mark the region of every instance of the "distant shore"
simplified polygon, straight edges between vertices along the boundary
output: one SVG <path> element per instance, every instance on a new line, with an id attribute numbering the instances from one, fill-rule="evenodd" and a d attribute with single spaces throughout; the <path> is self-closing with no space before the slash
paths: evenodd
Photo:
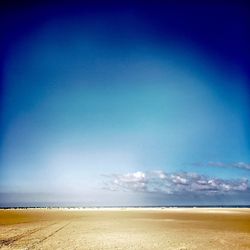
<path id="1" fill-rule="evenodd" d="M 110 209 L 114 210 L 117 209 L 146 209 L 144 210 L 151 209 L 192 209 L 190 208 L 199 209 L 225 209 L 246 208 L 250 208 L 250 205 L 206 205 L 202 206 L 196 205 L 192 206 L 192 205 L 185 206 L 180 206 L 176 205 L 178 206 L 4 206 L 0 207 L 0 209 L 67 209 L 72 210 L 74 209 L 79 210 L 94 209 L 92 210 L 103 209 L 105 210 Z"/>

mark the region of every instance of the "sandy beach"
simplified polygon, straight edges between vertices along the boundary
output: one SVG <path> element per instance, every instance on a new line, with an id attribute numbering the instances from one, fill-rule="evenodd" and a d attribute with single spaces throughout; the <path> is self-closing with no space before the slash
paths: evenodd
<path id="1" fill-rule="evenodd" d="M 204 208 L 163 208 L 154 209 L 146 208 L 117 208 L 113 209 L 16 209 L 0 210 L 0 249 L 96 249 L 177 249 L 181 250 L 190 249 L 250 249 L 250 209 L 238 208 L 240 209 Z"/>

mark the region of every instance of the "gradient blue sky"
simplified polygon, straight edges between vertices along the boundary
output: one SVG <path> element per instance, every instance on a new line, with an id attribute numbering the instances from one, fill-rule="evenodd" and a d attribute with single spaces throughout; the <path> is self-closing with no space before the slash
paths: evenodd
<path id="1" fill-rule="evenodd" d="M 243 4 L 169 4 L 155 3 L 99 4 L 80 4 L 74 1 L 70 3 L 5 6 L 5 11 L 1 21 L 4 35 L 1 44 L 1 112 L 0 177 L 1 205 L 47 204 L 120 205 L 223 204 L 249 204 L 250 153 L 249 76 L 247 71 L 249 64 L 247 53 L 247 17 L 249 13 Z"/>

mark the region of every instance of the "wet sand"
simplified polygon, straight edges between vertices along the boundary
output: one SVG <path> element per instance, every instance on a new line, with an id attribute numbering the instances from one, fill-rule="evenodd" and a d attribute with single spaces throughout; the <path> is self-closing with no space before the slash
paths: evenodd
<path id="1" fill-rule="evenodd" d="M 250 249 L 250 209 L 190 208 L 191 209 L 178 208 L 174 209 L 170 208 L 160 209 L 115 209 L 18 209 L 0 210 L 0 249 L 87 249 L 91 250 L 102 249 L 177 249 L 181 250 L 188 249 Z"/>

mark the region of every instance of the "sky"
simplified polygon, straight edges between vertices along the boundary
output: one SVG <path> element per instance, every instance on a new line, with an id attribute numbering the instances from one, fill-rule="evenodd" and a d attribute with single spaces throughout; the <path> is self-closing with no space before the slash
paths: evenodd
<path id="1" fill-rule="evenodd" d="M 1 21 L 1 56 L 0 63 L 1 97 L 0 158 L 0 206 L 45 206 L 49 205 L 114 206 L 210 205 L 250 205 L 250 107 L 249 99 L 250 87 L 249 80 L 248 33 L 247 20 L 250 13 L 243 3 L 223 2 L 214 4 L 146 2 L 102 3 L 98 2 L 90 3 L 46 1 L 42 3 L 7 5 L 2 8 Z"/>

